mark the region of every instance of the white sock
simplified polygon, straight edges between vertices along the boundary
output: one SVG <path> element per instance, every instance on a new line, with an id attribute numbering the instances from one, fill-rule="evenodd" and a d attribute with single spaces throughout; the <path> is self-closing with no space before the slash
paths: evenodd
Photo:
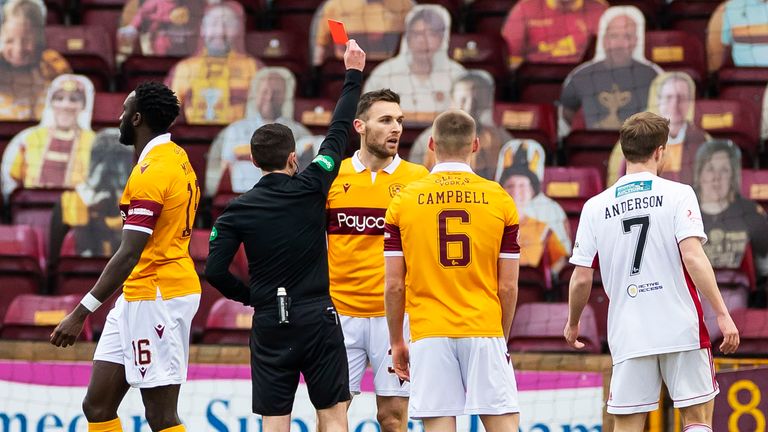
<path id="1" fill-rule="evenodd" d="M 683 430 L 683 432 L 713 432 L 712 428 L 705 424 L 698 423 L 694 423 L 692 424 L 686 425 Z"/>

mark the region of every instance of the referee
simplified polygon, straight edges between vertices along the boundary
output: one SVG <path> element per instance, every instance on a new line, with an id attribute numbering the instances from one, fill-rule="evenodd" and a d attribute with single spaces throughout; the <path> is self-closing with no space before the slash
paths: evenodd
<path id="1" fill-rule="evenodd" d="M 263 416 L 264 432 L 289 432 L 290 416 L 300 373 L 305 377 L 311 401 L 317 410 L 321 432 L 347 432 L 346 402 L 350 400 L 348 366 L 341 325 L 329 294 L 329 275 L 326 244 L 326 200 L 329 189 L 339 170 L 360 95 L 365 54 L 353 39 L 347 43 L 344 60 L 347 71 L 343 89 L 327 134 L 317 156 L 306 170 L 299 174 L 294 137 L 287 127 L 277 124 L 268 124 L 256 130 L 251 138 L 251 153 L 255 165 L 262 169 L 264 176 L 252 189 L 232 201 L 215 223 L 210 238 L 210 249 L 206 267 L 207 280 L 228 298 L 255 307 L 250 341 L 253 388 L 253 412 Z M 250 288 L 238 280 L 227 269 L 242 242 L 249 260 Z M 290 300 L 277 294 L 282 287 Z"/>

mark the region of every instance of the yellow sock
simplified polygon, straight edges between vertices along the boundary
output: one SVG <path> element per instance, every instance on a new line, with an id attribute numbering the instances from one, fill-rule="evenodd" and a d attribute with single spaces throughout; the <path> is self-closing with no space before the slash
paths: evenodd
<path id="1" fill-rule="evenodd" d="M 186 432 L 185 426 L 182 424 L 161 430 L 160 432 Z"/>
<path id="2" fill-rule="evenodd" d="M 88 432 L 123 432 L 123 430 L 119 418 L 114 419 L 109 421 L 103 422 L 99 422 L 95 423 L 91 422 L 88 423 Z"/>

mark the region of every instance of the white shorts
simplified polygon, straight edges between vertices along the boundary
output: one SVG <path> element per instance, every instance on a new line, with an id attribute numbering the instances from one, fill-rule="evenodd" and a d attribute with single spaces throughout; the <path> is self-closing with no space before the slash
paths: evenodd
<path id="1" fill-rule="evenodd" d="M 509 359 L 506 344 L 502 338 L 457 338 L 435 337 L 421 339 L 410 344 L 410 358 L 411 394 L 409 405 L 409 414 L 415 418 L 456 416 L 465 415 L 498 415 L 519 412 L 518 396 L 513 367 Z"/>
<path id="2" fill-rule="evenodd" d="M 610 385 L 610 391 L 607 409 L 607 413 L 623 415 L 653 411 L 658 408 L 662 380 L 666 385 L 675 408 L 682 408 L 703 403 L 713 399 L 720 391 L 715 375 L 710 348 L 694 350 L 647 356 L 629 359 L 614 365 Z"/>
<path id="3" fill-rule="evenodd" d="M 181 384 L 186 381 L 189 352 L 191 322 L 199 306 L 200 294 L 192 294 L 165 300 L 159 296 L 153 301 L 126 301 L 121 293 L 108 316 L 94 355 L 94 360 L 104 361 L 125 365 L 126 382 L 133 387 L 148 388 L 177 384 Z"/>
<path id="4" fill-rule="evenodd" d="M 349 366 L 349 373 L 350 393 L 355 394 L 361 393 L 361 383 L 367 364 L 370 362 L 374 375 L 374 384 L 375 394 L 379 396 L 389 396 L 408 397 L 410 384 L 406 382 L 401 382 L 394 372 L 390 372 L 392 361 L 388 328 L 386 317 L 373 317 L 367 318 L 353 317 L 340 315 Z M 410 338 L 407 314 L 404 321 L 404 337 L 406 341 Z"/>

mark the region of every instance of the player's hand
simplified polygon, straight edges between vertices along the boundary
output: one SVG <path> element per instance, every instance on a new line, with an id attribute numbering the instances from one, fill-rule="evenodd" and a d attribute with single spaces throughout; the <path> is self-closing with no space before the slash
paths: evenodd
<path id="1" fill-rule="evenodd" d="M 720 349 L 723 354 L 730 354 L 736 352 L 740 342 L 738 330 L 730 315 L 731 314 L 725 314 L 717 317 L 718 325 L 723 335 L 723 341 L 720 346 Z"/>
<path id="2" fill-rule="evenodd" d="M 346 70 L 353 69 L 363 71 L 365 64 L 365 60 L 366 56 L 365 52 L 361 49 L 354 39 L 350 39 L 346 45 L 346 50 L 344 54 L 344 61 Z"/>
<path id="3" fill-rule="evenodd" d="M 579 324 L 573 325 L 567 322 L 564 331 L 564 336 L 568 344 L 573 348 L 578 349 L 582 349 L 586 345 L 578 340 L 579 332 Z"/>
<path id="4" fill-rule="evenodd" d="M 409 349 L 405 342 L 402 342 L 391 347 L 392 353 L 392 362 L 395 373 L 401 380 L 410 381 L 409 358 Z"/>
<path id="5" fill-rule="evenodd" d="M 79 305 L 61 321 L 54 330 L 50 337 L 50 342 L 57 347 L 67 347 L 74 344 L 81 332 L 83 328 L 85 320 L 88 314 L 83 312 L 84 307 Z"/>

